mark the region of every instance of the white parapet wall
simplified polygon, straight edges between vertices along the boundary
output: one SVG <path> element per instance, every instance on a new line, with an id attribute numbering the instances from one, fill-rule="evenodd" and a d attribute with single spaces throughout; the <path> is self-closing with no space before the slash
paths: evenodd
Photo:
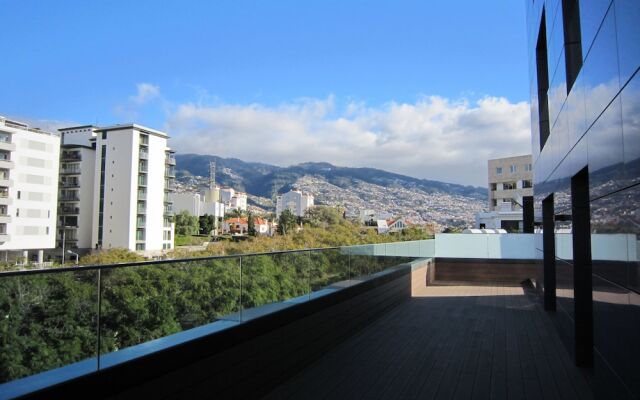
<path id="1" fill-rule="evenodd" d="M 342 247 L 342 252 L 354 255 L 383 256 L 427 258 L 433 257 L 440 258 L 529 260 L 542 259 L 542 234 L 436 234 L 435 239 Z M 592 260 L 627 261 L 638 261 L 640 252 L 640 243 L 635 234 L 591 234 Z M 556 233 L 556 258 L 569 260 L 573 258 L 572 250 L 572 235 L 568 233 Z"/>
<path id="2" fill-rule="evenodd" d="M 534 234 L 436 234 L 435 243 L 435 257 L 442 258 L 465 258 L 488 259 L 536 259 L 535 255 Z"/>

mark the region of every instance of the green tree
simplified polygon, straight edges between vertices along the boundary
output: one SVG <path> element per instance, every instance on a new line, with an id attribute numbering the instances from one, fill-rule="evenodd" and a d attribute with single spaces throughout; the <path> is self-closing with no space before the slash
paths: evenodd
<path id="1" fill-rule="evenodd" d="M 225 215 L 225 219 L 234 218 L 239 218 L 244 216 L 244 212 L 241 210 L 237 208 L 233 208 L 235 209 L 230 209 Z"/>
<path id="2" fill-rule="evenodd" d="M 214 228 L 215 224 L 215 216 L 207 214 L 199 217 L 199 230 L 201 234 L 204 234 L 209 235 Z"/>
<path id="3" fill-rule="evenodd" d="M 175 235 L 194 235 L 198 233 L 199 229 L 199 222 L 197 217 L 190 215 L 188 211 L 184 210 L 175 216 Z"/>
<path id="4" fill-rule="evenodd" d="M 256 236 L 255 217 L 254 219 L 253 213 L 249 212 L 248 214 L 248 218 L 247 222 L 248 226 L 248 235 L 252 236 Z"/>
<path id="5" fill-rule="evenodd" d="M 337 207 L 321 206 L 315 206 L 307 209 L 303 221 L 313 227 L 319 227 L 326 228 L 333 225 L 337 225 L 344 221 L 343 216 L 343 210 Z"/>
<path id="6" fill-rule="evenodd" d="M 295 228 L 297 219 L 295 215 L 288 209 L 285 209 L 280 215 L 278 219 L 278 233 L 282 235 L 286 235 L 293 232 Z"/>

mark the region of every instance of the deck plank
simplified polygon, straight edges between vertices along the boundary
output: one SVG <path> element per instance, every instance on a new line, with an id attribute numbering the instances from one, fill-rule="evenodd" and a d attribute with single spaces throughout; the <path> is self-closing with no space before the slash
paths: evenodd
<path id="1" fill-rule="evenodd" d="M 593 397 L 584 375 L 572 363 L 549 319 L 536 300 L 527 296 L 522 288 L 496 284 L 479 286 L 438 286 L 424 287 L 414 292 L 414 297 L 399 305 L 341 344 L 337 346 L 311 365 L 267 395 L 265 399 L 416 399 L 487 398 L 498 399 L 551 398 L 572 399 Z"/>

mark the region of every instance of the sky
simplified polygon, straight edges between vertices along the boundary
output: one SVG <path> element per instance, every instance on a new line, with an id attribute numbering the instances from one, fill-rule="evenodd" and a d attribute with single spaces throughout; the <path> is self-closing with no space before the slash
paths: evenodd
<path id="1" fill-rule="evenodd" d="M 0 0 L 4 15 L 0 46 L 3 61 L 0 66 L 0 114 L 50 129 L 77 124 L 105 125 L 134 122 L 168 132 L 171 146 L 179 152 L 217 155 L 285 166 L 308 161 L 327 161 L 338 165 L 375 167 L 420 178 L 483 186 L 487 183 L 486 161 L 491 158 L 530 153 L 529 90 L 524 1 L 431 0 L 357 1 L 310 0 L 126 1 L 36 1 Z"/>

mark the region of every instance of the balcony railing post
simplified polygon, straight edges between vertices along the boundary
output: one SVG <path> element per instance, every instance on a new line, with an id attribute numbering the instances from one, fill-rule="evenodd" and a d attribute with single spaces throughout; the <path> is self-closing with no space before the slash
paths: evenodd
<path id="1" fill-rule="evenodd" d="M 97 286 L 98 290 L 97 309 L 97 318 L 96 335 L 97 333 L 96 348 L 97 370 L 100 370 L 101 343 L 101 304 L 102 290 L 101 273 L 101 269 L 97 269 Z"/>
<path id="2" fill-rule="evenodd" d="M 243 296 L 242 297 L 243 291 L 243 271 L 242 260 L 242 256 L 240 256 L 239 259 L 240 284 L 239 303 L 239 322 L 242 322 L 243 314 L 243 306 L 242 302 Z"/>
<path id="3" fill-rule="evenodd" d="M 349 281 L 352 279 L 351 274 L 351 252 L 349 248 L 347 248 L 348 262 L 348 279 Z"/>
<path id="4" fill-rule="evenodd" d="M 311 251 L 307 251 L 308 259 L 308 271 L 307 275 L 308 293 L 308 298 L 311 299 L 312 288 L 311 287 L 311 279 L 313 267 L 311 257 Z"/>

